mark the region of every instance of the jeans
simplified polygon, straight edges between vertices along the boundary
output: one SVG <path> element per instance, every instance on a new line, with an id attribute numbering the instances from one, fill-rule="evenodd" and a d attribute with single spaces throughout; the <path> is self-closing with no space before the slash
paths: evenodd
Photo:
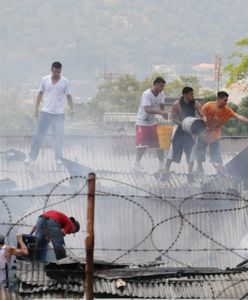
<path id="1" fill-rule="evenodd" d="M 206 150 L 208 145 L 209 147 L 209 152 L 210 160 L 211 162 L 222 163 L 222 159 L 220 149 L 220 144 L 219 140 L 217 140 L 214 142 L 209 144 L 204 141 L 202 141 L 204 140 L 200 137 L 197 138 L 196 147 L 196 153 L 197 161 L 200 162 L 205 162 L 206 158 Z"/>
<path id="2" fill-rule="evenodd" d="M 50 125 L 52 125 L 53 134 L 54 134 L 55 153 L 55 157 L 58 158 L 62 157 L 63 138 L 64 132 L 64 114 L 52 114 L 48 113 L 41 111 L 43 112 L 40 112 L 37 130 L 31 144 L 31 150 L 29 154 L 30 158 L 34 160 L 36 159 L 38 155 L 44 139 Z"/>
<path id="3" fill-rule="evenodd" d="M 47 250 L 48 244 L 51 240 L 54 250 L 55 254 L 57 260 L 67 257 L 66 256 L 65 244 L 63 235 L 61 231 L 61 226 L 55 221 L 51 219 L 47 219 L 41 216 L 40 216 L 36 224 L 35 234 L 37 235 L 36 248 L 36 256 L 37 260 L 45 262 L 47 258 Z"/>

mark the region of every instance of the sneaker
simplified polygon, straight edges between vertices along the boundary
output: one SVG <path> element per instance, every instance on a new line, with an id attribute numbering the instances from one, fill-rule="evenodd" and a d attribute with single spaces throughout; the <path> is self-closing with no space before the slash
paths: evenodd
<path id="1" fill-rule="evenodd" d="M 204 171 L 203 167 L 200 167 L 198 166 L 194 173 L 194 175 L 204 175 Z"/>
<path id="2" fill-rule="evenodd" d="M 58 158 L 57 160 L 56 158 L 56 164 L 58 165 L 62 165 L 63 163 L 63 161 L 62 160 Z"/>
<path id="3" fill-rule="evenodd" d="M 222 164 L 220 163 L 212 162 L 213 167 L 215 168 L 218 173 L 224 173 L 224 169 Z"/>
<path id="4" fill-rule="evenodd" d="M 33 160 L 30 156 L 26 156 L 28 157 L 23 161 L 24 163 L 24 164 L 28 165 L 32 163 L 33 161 L 34 163 L 34 158 Z"/>
<path id="5" fill-rule="evenodd" d="M 165 164 L 163 163 L 159 163 L 159 172 L 165 172 Z"/>
<path id="6" fill-rule="evenodd" d="M 144 172 L 144 168 L 141 166 L 140 162 L 135 162 L 133 169 L 135 172 Z"/>

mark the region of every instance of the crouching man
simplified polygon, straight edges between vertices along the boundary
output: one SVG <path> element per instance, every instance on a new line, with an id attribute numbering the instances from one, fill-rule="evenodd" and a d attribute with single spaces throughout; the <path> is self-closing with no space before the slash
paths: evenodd
<path id="1" fill-rule="evenodd" d="M 53 246 L 56 258 L 58 260 L 66 257 L 66 254 L 64 238 L 65 235 L 75 233 L 80 230 L 80 225 L 78 221 L 76 221 L 74 217 L 68 217 L 61 212 L 55 210 L 45 211 L 42 215 L 40 215 L 34 228 L 32 229 L 31 234 L 35 232 L 36 237 L 37 235 L 36 247 L 37 251 L 36 254 L 37 260 L 42 261 L 46 261 L 47 257 L 47 250 L 48 244 L 51 240 Z"/>

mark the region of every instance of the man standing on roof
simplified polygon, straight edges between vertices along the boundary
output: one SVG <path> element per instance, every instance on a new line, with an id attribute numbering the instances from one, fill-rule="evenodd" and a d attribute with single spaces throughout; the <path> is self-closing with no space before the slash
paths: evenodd
<path id="1" fill-rule="evenodd" d="M 66 257 L 66 254 L 64 238 L 65 235 L 75 233 L 80 230 L 80 225 L 78 221 L 73 217 L 68 217 L 61 212 L 55 210 L 51 210 L 45 212 L 39 217 L 35 226 L 32 230 L 31 234 L 35 233 L 37 236 L 36 246 L 37 252 L 36 251 L 37 256 L 37 260 L 46 261 L 47 255 L 47 250 L 48 244 L 51 240 L 53 246 L 56 258 L 58 260 Z"/>
<path id="2" fill-rule="evenodd" d="M 17 233 L 16 238 L 20 246 L 20 249 L 15 248 L 17 247 L 6 245 L 5 243 L 5 239 L 3 235 L 0 235 L 0 285 L 3 285 L 8 286 L 8 266 L 10 262 L 13 255 L 18 256 L 25 256 L 29 254 L 26 246 L 23 241 L 22 236 L 22 234 L 18 234 Z"/>
<path id="3" fill-rule="evenodd" d="M 192 152 L 194 144 L 194 140 L 191 134 L 190 134 L 182 130 L 182 124 L 183 120 L 187 117 L 196 117 L 196 110 L 201 118 L 206 122 L 206 118 L 204 114 L 200 103 L 194 99 L 194 93 L 193 88 L 189 87 L 184 87 L 182 91 L 182 97 L 178 100 L 173 103 L 172 112 L 172 119 L 176 124 L 173 130 L 172 138 L 172 142 L 169 151 L 166 162 L 166 172 L 169 172 L 172 161 L 178 163 L 181 161 L 182 155 L 184 151 L 185 153 L 188 164 L 188 173 L 191 174 L 193 169 L 194 162 L 194 158 Z"/>
<path id="4" fill-rule="evenodd" d="M 204 114 L 206 115 L 207 121 L 206 123 L 207 129 L 202 136 L 197 138 L 196 149 L 196 156 L 198 165 L 197 168 L 197 173 L 204 173 L 202 164 L 205 160 L 206 149 L 208 145 L 209 147 L 210 160 L 217 169 L 222 167 L 223 162 L 221 156 L 220 147 L 221 129 L 228 119 L 233 117 L 234 118 L 245 123 L 248 123 L 248 119 L 245 117 L 238 114 L 231 109 L 227 104 L 229 95 L 224 91 L 218 92 L 216 101 L 210 101 L 204 104 L 203 109 Z"/>
<path id="5" fill-rule="evenodd" d="M 55 156 L 56 161 L 59 165 L 63 162 L 61 161 L 62 155 L 63 144 L 64 124 L 64 107 L 65 97 L 69 103 L 71 118 L 73 113 L 73 103 L 69 86 L 69 83 L 67 79 L 61 75 L 62 68 L 62 64 L 59 62 L 54 62 L 51 67 L 51 74 L 43 77 L 41 83 L 35 106 L 35 116 L 39 118 L 37 131 L 32 141 L 31 146 L 31 150 L 27 158 L 24 162 L 29 163 L 35 160 L 37 157 L 42 144 L 49 127 L 51 126 L 54 134 Z M 41 110 L 39 113 L 39 107 L 42 102 Z"/>
<path id="6" fill-rule="evenodd" d="M 163 167 L 164 161 L 164 151 L 159 148 L 159 142 L 157 132 L 157 121 L 155 115 L 159 114 L 163 116 L 167 116 L 169 114 L 164 110 L 165 104 L 165 97 L 163 91 L 164 87 L 166 83 L 164 79 L 158 76 L 153 83 L 153 87 L 145 91 L 142 96 L 136 122 L 136 140 L 135 138 L 136 149 L 135 170 L 142 171 L 142 168 L 140 164 L 140 161 L 145 152 L 147 148 L 155 148 L 161 169 Z"/>

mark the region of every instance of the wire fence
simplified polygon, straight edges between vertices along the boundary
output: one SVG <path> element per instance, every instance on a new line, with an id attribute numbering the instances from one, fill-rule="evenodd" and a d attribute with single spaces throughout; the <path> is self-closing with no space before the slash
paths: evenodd
<path id="1" fill-rule="evenodd" d="M 135 267 L 139 270 L 136 280 L 132 276 L 125 280 L 131 285 L 143 280 L 147 273 L 157 275 L 154 267 L 167 269 L 172 268 L 185 268 L 196 276 L 201 276 L 202 272 L 199 268 L 219 268 L 225 271 L 227 267 L 234 272 L 238 272 L 237 265 L 247 259 L 248 242 L 247 231 L 247 211 L 248 203 L 246 198 L 236 193 L 216 192 L 203 192 L 184 197 L 158 195 L 142 187 L 135 186 L 124 182 L 103 177 L 97 177 L 95 223 L 95 264 L 101 264 L 102 271 L 117 267 L 130 266 Z M 85 255 L 85 248 L 84 244 L 86 224 L 86 217 L 87 179 L 83 176 L 70 176 L 60 181 L 47 192 L 41 193 L 6 194 L 0 196 L 2 215 L 0 225 L 10 243 L 17 231 L 29 232 L 42 212 L 51 209 L 59 210 L 73 216 L 81 222 L 81 231 L 74 236 L 67 236 L 66 241 L 67 252 L 71 263 L 82 262 Z M 224 297 L 239 285 L 247 282 L 246 273 L 238 279 L 214 278 L 201 277 L 201 282 L 206 282 L 211 292 L 210 298 Z M 81 184 L 76 191 L 71 192 L 69 188 L 65 188 L 64 184 L 74 180 L 80 180 Z M 19 270 L 17 277 L 22 281 L 28 278 L 33 269 L 28 270 Z M 32 275 L 32 280 L 28 279 L 28 284 L 35 285 L 40 285 L 39 279 Z M 75 273 L 77 278 L 83 272 L 83 268 L 79 270 L 69 269 L 71 276 Z M 216 289 L 217 281 L 226 283 L 221 285 L 222 290 Z M 17 282 L 14 273 L 9 279 L 13 284 Z M 134 288 L 130 288 L 129 295 L 135 296 Z M 125 277 L 125 269 L 121 274 Z M 67 279 L 63 279 L 68 284 Z"/>

